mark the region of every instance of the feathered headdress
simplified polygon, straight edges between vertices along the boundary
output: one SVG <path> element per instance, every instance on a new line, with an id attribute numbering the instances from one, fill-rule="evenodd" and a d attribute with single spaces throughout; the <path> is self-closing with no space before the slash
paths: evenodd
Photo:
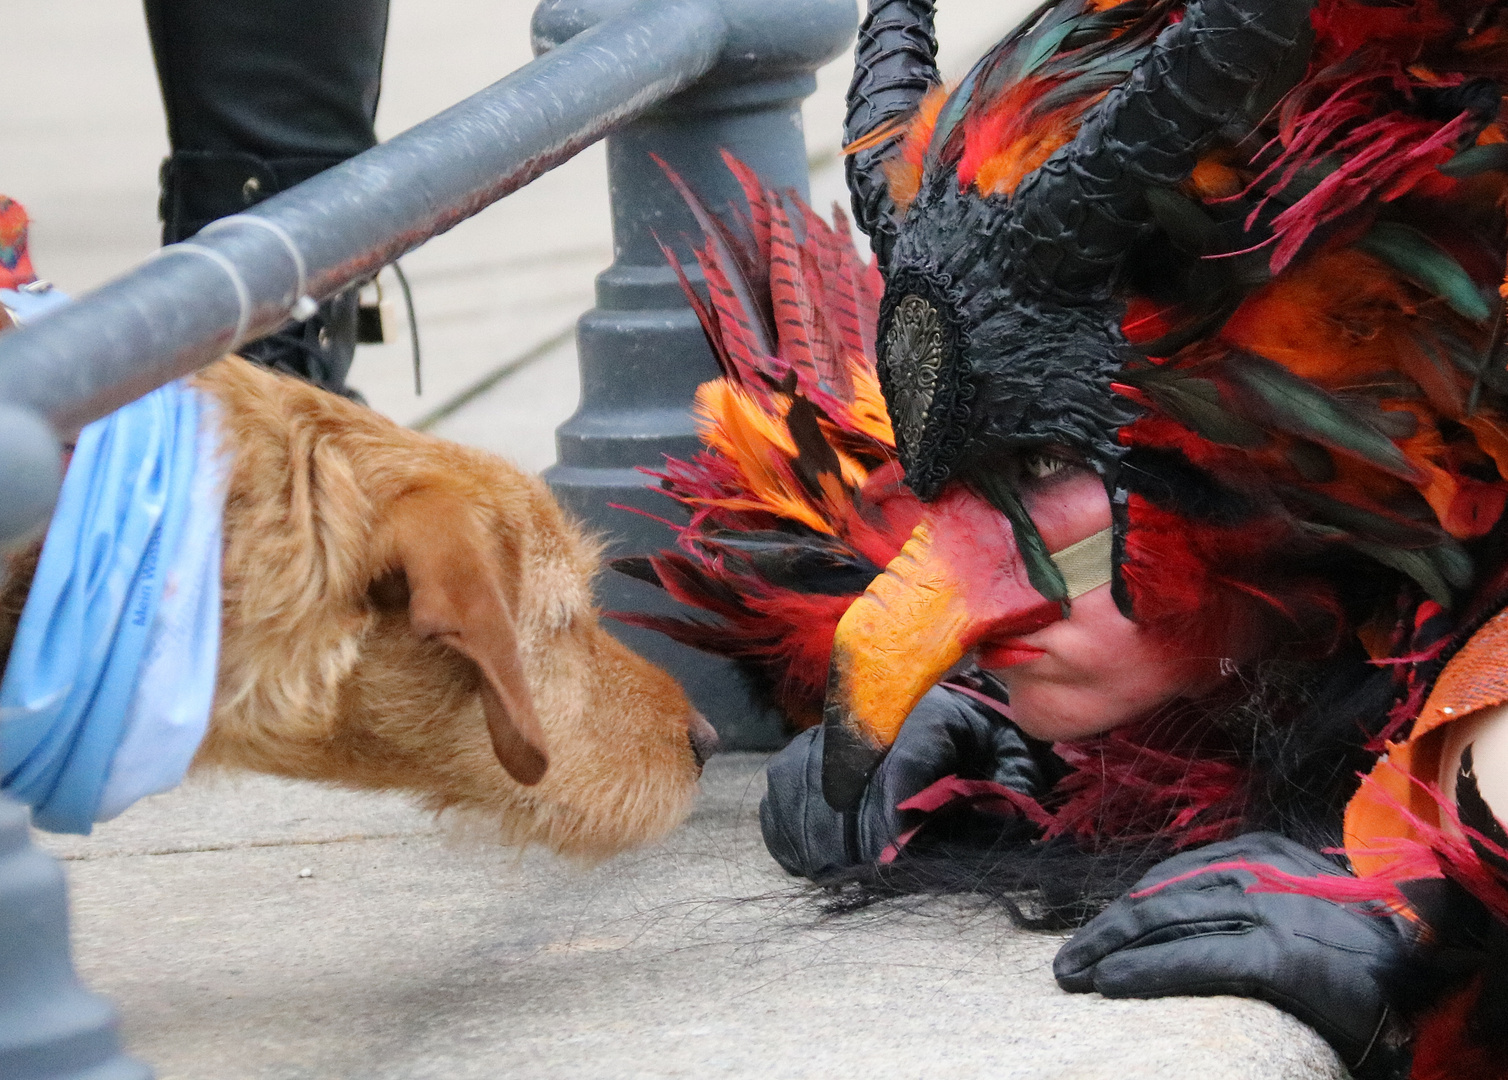
<path id="1" fill-rule="evenodd" d="M 875 370 L 874 328 L 883 284 L 874 265 L 861 262 L 841 210 L 832 227 L 797 198 L 767 191 L 752 170 L 725 154 L 744 192 L 750 212 L 731 207 L 726 221 L 710 212 L 673 172 L 669 174 L 704 230 L 705 242 L 694 253 L 708 286 L 705 300 L 681 277 L 724 376 L 699 388 L 694 409 L 706 450 L 690 461 L 669 460 L 658 476 L 667 492 L 690 511 L 689 523 L 678 527 L 680 550 L 617 560 L 615 568 L 667 589 L 677 599 L 712 616 L 709 622 L 623 612 L 618 619 L 657 629 L 689 645 L 736 658 L 791 725 L 802 729 L 820 721 L 834 630 L 843 614 L 901 547 L 922 514 L 922 504 L 905 485 Z"/>
<path id="2" fill-rule="evenodd" d="M 1508 73 L 1508 36 L 1497 4 L 1430 0 L 1372 6 L 1352 0 L 1065 0 L 1048 4 L 986 55 L 951 93 L 941 88 L 932 59 L 931 5 L 923 0 L 876 0 L 861 33 L 848 122 L 850 179 L 859 226 L 870 233 L 886 284 L 877 332 L 879 372 L 909 485 L 943 520 L 951 503 L 972 498 L 993 506 L 1041 597 L 1063 602 L 1068 587 L 1012 488 L 1020 459 L 1049 445 L 1076 456 L 1103 476 L 1114 516 L 1114 590 L 1127 616 L 1218 656 L 1229 627 L 1281 623 L 1282 637 L 1320 656 L 1378 617 L 1392 625 L 1403 593 L 1452 606 L 1499 560 L 1494 536 L 1508 496 L 1503 280 L 1508 159 L 1498 77 Z M 881 752 L 925 676 L 876 680 L 853 673 L 868 640 L 840 632 L 829 711 L 847 792 Z M 940 674 L 972 645 L 967 629 L 923 665 Z M 862 601 L 847 616 L 856 626 L 882 619 Z"/>
<path id="3" fill-rule="evenodd" d="M 896 557 L 928 509 L 905 484 L 875 375 L 874 339 L 863 331 L 883 288 L 875 268 L 859 262 L 840 211 L 832 228 L 794 197 L 765 190 L 749 170 L 727 158 L 742 185 L 751 213 L 730 208 L 724 224 L 672 175 L 703 227 L 707 240 L 694 253 L 709 286 L 704 297 L 683 282 L 724 374 L 698 391 L 696 410 L 705 450 L 689 461 L 671 460 L 654 475 L 690 515 L 676 547 L 653 556 L 619 559 L 614 567 L 658 586 L 702 614 L 698 618 L 619 613 L 616 618 L 664 632 L 682 643 L 739 660 L 755 685 L 796 729 L 821 720 L 835 632 L 846 611 Z M 1016 795 L 1046 837 L 1070 837 L 1092 852 L 1108 842 L 1160 851 L 1225 837 L 1241 825 L 1250 790 L 1261 784 L 1230 744 L 1235 739 L 1249 752 L 1253 731 L 1162 719 L 1084 745 L 1055 747 L 1065 774 L 1040 804 Z M 1313 732 L 1304 753 L 1325 760 L 1312 768 L 1295 759 L 1296 741 L 1284 735 L 1283 790 L 1300 790 L 1313 803 L 1326 803 L 1336 782 L 1346 785 L 1364 762 Z M 1355 710 L 1331 697 L 1313 704 L 1333 728 L 1355 743 Z M 951 677 L 954 689 L 1004 708 L 1000 687 L 975 673 Z M 947 812 L 988 803 L 999 791 L 988 786 L 954 793 Z M 1138 877 L 1141 856 L 1114 861 L 1120 886 Z M 982 504 L 980 550 L 993 553 L 991 509 Z M 1257 696 L 1286 692 L 1270 678 Z M 1377 670 L 1386 696 L 1391 673 Z"/>

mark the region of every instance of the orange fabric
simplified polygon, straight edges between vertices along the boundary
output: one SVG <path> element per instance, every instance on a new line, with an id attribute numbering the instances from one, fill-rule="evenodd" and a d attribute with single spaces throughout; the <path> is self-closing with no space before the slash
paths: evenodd
<path id="1" fill-rule="evenodd" d="M 23 206 L 0 194 L 0 288 L 13 289 L 36 280 L 36 275 L 28 254 L 28 232 L 29 220 Z"/>
<path id="2" fill-rule="evenodd" d="M 1394 768 L 1373 768 L 1372 777 L 1377 786 L 1365 785 L 1346 807 L 1345 846 L 1358 875 L 1385 871 L 1390 858 L 1375 849 L 1395 838 L 1419 839 L 1405 817 L 1383 797 L 1388 794 L 1428 824 L 1439 825 L 1438 807 L 1427 794 L 1408 781 L 1411 776 L 1433 785 L 1438 779 L 1443 727 L 1485 709 L 1508 703 L 1508 611 L 1501 612 L 1480 629 L 1452 659 L 1435 684 L 1407 741 L 1389 745 L 1385 760 Z"/>

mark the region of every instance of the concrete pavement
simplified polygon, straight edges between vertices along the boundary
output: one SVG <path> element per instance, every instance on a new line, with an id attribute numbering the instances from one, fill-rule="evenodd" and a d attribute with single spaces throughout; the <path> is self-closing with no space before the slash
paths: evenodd
<path id="1" fill-rule="evenodd" d="M 314 1080 L 732 1078 L 763 1080 L 866 1076 L 1092 1080 L 1314 1080 L 1343 1076 L 1318 1036 L 1269 1005 L 1229 998 L 1121 1002 L 1059 993 L 1047 968 L 1060 936 L 1015 932 L 998 913 L 959 902 L 925 901 L 824 921 L 813 899 L 768 859 L 757 832 L 762 759 L 741 753 L 712 760 L 692 819 L 666 842 L 585 871 L 538 852 L 519 853 L 446 838 L 446 830 L 394 798 L 344 793 L 266 778 L 196 783 L 146 801 L 86 839 L 41 837 L 66 863 L 73 889 L 78 963 L 86 981 L 121 1004 L 127 1046 L 168 1080 Z"/>
<path id="2" fill-rule="evenodd" d="M 693 820 L 663 845 L 584 871 L 530 851 L 523 854 L 459 843 L 400 800 L 269 780 L 199 781 L 145 802 L 86 839 L 38 837 L 68 862 L 81 974 L 122 1008 L 127 1046 L 169 1078 L 772 1077 L 909 1076 L 1315 1080 L 1343 1075 L 1311 1031 L 1267 1005 L 1225 998 L 1136 1003 L 1060 994 L 1046 968 L 1059 938 L 1013 931 L 997 914 L 954 902 L 927 901 L 824 922 L 813 902 L 763 853 L 755 818 L 762 760 L 741 754 L 713 761 Z M 592 276 L 611 261 L 605 170 L 599 146 L 406 258 L 425 344 L 424 397 L 414 398 L 406 343 L 362 350 L 352 377 L 376 406 L 407 424 L 444 412 L 432 429 L 541 468 L 553 461 L 553 430 L 576 406 L 577 378 L 570 326 L 592 302 Z M 141 14 L 136 4 L 55 3 L 5 6 L 11 105 L 0 114 L 0 187 L 34 213 L 33 252 L 43 274 L 79 293 L 132 264 L 156 246 L 155 172 L 166 145 Z M 394 0 L 380 130 L 392 135 L 528 61 L 529 0 Z M 829 66 L 805 114 L 817 207 L 844 198 L 836 152 L 848 63 Z M 956 73 L 1030 4 L 949 0 L 940 14 L 945 69 Z"/>

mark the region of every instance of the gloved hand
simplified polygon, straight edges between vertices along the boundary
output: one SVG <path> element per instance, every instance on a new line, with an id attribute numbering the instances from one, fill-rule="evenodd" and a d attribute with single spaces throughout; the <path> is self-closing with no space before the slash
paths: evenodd
<path id="1" fill-rule="evenodd" d="M 790 873 L 819 881 L 849 867 L 874 861 L 913 821 L 895 806 L 949 774 L 992 780 L 1015 790 L 1034 793 L 1042 786 L 1041 772 L 1020 732 L 1004 718 L 966 695 L 938 686 L 923 697 L 903 725 L 893 746 L 870 780 L 858 810 L 847 815 L 829 807 L 822 795 L 823 732 L 820 726 L 800 734 L 770 762 L 767 772 L 767 793 L 759 806 L 763 836 L 771 855 Z"/>
<path id="2" fill-rule="evenodd" d="M 1395 918 L 1307 895 L 1245 892 L 1255 875 L 1241 870 L 1214 871 L 1172 884 L 1140 899 L 1135 894 L 1179 875 L 1214 863 L 1243 859 L 1303 877 L 1341 874 L 1338 868 L 1318 854 L 1274 833 L 1258 832 L 1177 855 L 1156 866 L 1137 885 L 1074 935 L 1057 954 L 1052 969 L 1061 988 L 1071 992 L 1097 992 L 1116 999 L 1229 994 L 1264 999 L 1316 1029 L 1357 1077 L 1391 1077 L 1408 1066 L 1393 1034 L 1379 973 L 1400 958 L 1407 944 Z"/>

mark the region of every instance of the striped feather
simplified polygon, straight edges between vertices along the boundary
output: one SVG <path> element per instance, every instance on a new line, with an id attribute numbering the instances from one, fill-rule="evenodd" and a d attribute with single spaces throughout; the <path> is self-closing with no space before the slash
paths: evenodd
<path id="1" fill-rule="evenodd" d="M 769 288 L 778 342 L 777 356 L 790 365 L 800 380 L 811 386 L 821 386 L 818 358 L 814 354 L 812 339 L 817 328 L 814 304 L 807 288 L 803 266 L 803 256 L 784 208 L 777 203 L 771 209 L 771 236 Z"/>
<path id="2" fill-rule="evenodd" d="M 740 184 L 749 208 L 749 224 L 755 252 L 767 270 L 770 241 L 771 215 L 770 206 L 775 197 L 765 189 L 756 173 L 726 150 L 722 150 L 721 155 L 724 162 Z M 763 275 L 755 280 L 765 280 Z"/>
<path id="3" fill-rule="evenodd" d="M 715 352 L 721 349 L 729 359 L 732 368 L 740 384 L 753 385 L 758 384 L 763 358 L 770 355 L 769 343 L 751 320 L 737 290 L 724 269 L 725 265 L 705 250 L 698 250 L 694 254 L 706 280 L 710 305 L 716 315 L 718 344 L 714 348 Z"/>
<path id="4" fill-rule="evenodd" d="M 751 348 L 761 355 L 775 355 L 771 345 L 773 336 L 761 320 L 762 309 L 754 286 L 740 269 L 740 260 L 736 252 L 736 240 L 729 235 L 725 225 L 712 214 L 678 174 L 661 158 L 651 155 L 682 198 L 703 232 L 708 258 L 698 257 L 705 271 L 709 264 L 714 265 L 720 278 L 722 300 L 714 293 L 714 302 L 721 316 L 725 313 L 742 329 L 750 340 Z"/>
<path id="5" fill-rule="evenodd" d="M 751 170 L 734 168 L 752 210 L 744 235 L 710 224 L 696 255 L 708 285 L 708 300 L 697 298 L 684 272 L 678 275 L 720 358 L 726 356 L 723 378 L 703 385 L 697 393 L 696 420 L 705 450 L 689 460 L 670 459 L 652 474 L 691 517 L 679 532 L 678 550 L 626 563 L 621 571 L 663 586 L 671 596 L 705 613 L 704 618 L 624 614 L 624 621 L 658 630 L 684 643 L 739 660 L 796 728 L 819 721 L 833 633 L 843 613 L 877 570 L 895 556 L 920 517 L 921 504 L 904 484 L 875 370 L 874 327 L 882 285 L 873 262 L 861 261 L 842 215 L 830 226 L 791 195 L 783 199 L 761 188 Z M 780 315 L 775 349 L 765 349 L 746 312 L 761 303 Z M 745 274 L 761 241 L 768 245 L 767 274 L 761 281 Z M 760 241 L 760 222 L 768 220 L 768 239 Z"/>
<path id="6" fill-rule="evenodd" d="M 716 313 L 695 289 L 691 283 L 674 251 L 656 237 L 656 241 L 667 263 L 671 267 L 684 294 L 695 313 L 724 376 L 735 377 L 739 367 L 750 363 L 746 348 L 737 362 L 729 352 L 728 345 L 720 331 L 720 322 Z"/>

